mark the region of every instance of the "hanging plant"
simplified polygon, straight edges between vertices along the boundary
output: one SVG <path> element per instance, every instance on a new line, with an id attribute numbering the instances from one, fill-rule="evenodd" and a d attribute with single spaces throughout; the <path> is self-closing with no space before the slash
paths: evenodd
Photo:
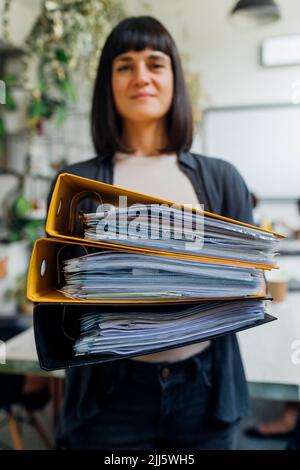
<path id="1" fill-rule="evenodd" d="M 47 0 L 43 2 L 41 12 L 33 26 L 25 42 L 25 48 L 26 54 L 24 63 L 28 73 L 32 62 L 36 61 L 37 86 L 30 85 L 28 76 L 26 82 L 26 87 L 30 92 L 30 98 L 27 110 L 28 125 L 32 129 L 39 129 L 42 121 L 54 117 L 57 125 L 61 124 L 65 118 L 67 107 L 75 103 L 76 97 L 76 92 L 73 79 L 74 72 L 83 64 L 88 73 L 84 74 L 93 81 L 96 71 L 96 66 L 103 42 L 107 32 L 118 21 L 125 15 L 120 0 Z"/>
<path id="2" fill-rule="evenodd" d="M 19 85 L 27 92 L 26 117 L 29 130 L 41 132 L 45 120 L 54 119 L 58 127 L 64 122 L 68 107 L 76 102 L 76 92 L 74 84 L 74 73 L 82 64 L 86 70 L 85 77 L 92 80 L 95 75 L 95 68 L 106 33 L 124 15 L 120 0 L 42 0 L 40 13 L 24 42 L 22 60 L 24 71 L 22 81 Z M 5 150 L 6 133 L 5 116 L 8 111 L 16 110 L 16 102 L 13 95 L 13 88 L 16 84 L 10 84 L 10 78 L 0 77 L 6 84 L 6 104 L 0 108 L 0 156 Z M 14 49 L 10 34 L 10 14 L 11 0 L 3 0 L 0 17 L 2 36 L 6 44 Z"/>

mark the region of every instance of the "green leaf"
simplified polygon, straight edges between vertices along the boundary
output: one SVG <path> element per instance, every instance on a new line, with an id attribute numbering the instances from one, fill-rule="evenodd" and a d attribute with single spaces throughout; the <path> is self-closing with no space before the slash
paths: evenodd
<path id="1" fill-rule="evenodd" d="M 6 98 L 5 111 L 11 112 L 17 110 L 17 103 L 8 87 L 6 89 Z"/>
<path id="2" fill-rule="evenodd" d="M 39 89 L 41 93 L 42 94 L 46 92 L 47 87 L 46 80 L 44 78 L 40 78 L 39 83 Z"/>
<path id="3" fill-rule="evenodd" d="M 31 203 L 30 202 L 25 196 L 21 195 L 16 199 L 15 204 L 15 209 L 16 213 L 19 218 L 24 218 L 29 211 L 31 207 Z"/>
<path id="4" fill-rule="evenodd" d="M 63 49 L 56 49 L 55 52 L 55 57 L 59 62 L 67 64 L 69 62 L 70 58 L 69 54 Z"/>
<path id="5" fill-rule="evenodd" d="M 16 230 L 11 230 L 9 236 L 9 241 L 12 242 L 19 241 L 21 238 L 20 232 Z"/>
<path id="6" fill-rule="evenodd" d="M 4 120 L 0 115 L 0 151 L 3 151 L 5 146 L 5 134 L 6 136 Z"/>
<path id="7" fill-rule="evenodd" d="M 48 119 L 52 117 L 54 109 L 54 107 L 53 103 L 50 98 L 46 95 L 42 97 L 41 102 L 41 116 L 44 118 Z"/>
<path id="8" fill-rule="evenodd" d="M 42 104 L 41 99 L 35 98 L 33 98 L 28 106 L 27 115 L 30 119 L 38 119 L 42 117 L 43 117 L 42 112 Z"/>
<path id="9" fill-rule="evenodd" d="M 60 80 L 56 79 L 55 83 L 62 96 L 66 98 L 67 100 L 71 102 L 75 102 L 76 100 L 76 93 L 75 88 L 72 82 L 69 78 L 70 77 L 66 77 L 64 80 Z"/>
<path id="10" fill-rule="evenodd" d="M 17 82 L 17 76 L 14 74 L 9 74 L 11 75 L 6 75 L 3 80 L 5 81 L 6 87 L 9 87 L 14 86 Z"/>
<path id="11" fill-rule="evenodd" d="M 57 127 L 60 127 L 63 123 L 65 121 L 66 115 L 66 106 L 64 105 L 60 105 L 62 106 L 58 106 L 58 107 L 55 114 L 55 122 Z"/>

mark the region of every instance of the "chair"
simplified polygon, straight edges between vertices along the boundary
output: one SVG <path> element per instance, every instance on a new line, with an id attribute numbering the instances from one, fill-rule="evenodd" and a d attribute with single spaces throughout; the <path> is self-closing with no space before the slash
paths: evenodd
<path id="1" fill-rule="evenodd" d="M 50 397 L 50 392 L 48 386 L 41 390 L 26 394 L 22 393 L 26 375 L 14 374 L 0 374 L 0 408 L 5 414 L 5 419 L 2 425 L 7 423 L 15 451 L 24 449 L 23 439 L 19 427 L 19 421 L 31 424 L 35 429 L 47 450 L 53 447 L 45 431 L 35 414 L 35 412 L 42 410 L 49 401 Z M 5 341 L 27 329 L 29 325 L 27 320 L 17 315 L 12 317 L 0 318 L 0 340 Z M 22 408 L 26 414 L 26 418 L 17 415 L 14 410 L 15 405 Z"/>

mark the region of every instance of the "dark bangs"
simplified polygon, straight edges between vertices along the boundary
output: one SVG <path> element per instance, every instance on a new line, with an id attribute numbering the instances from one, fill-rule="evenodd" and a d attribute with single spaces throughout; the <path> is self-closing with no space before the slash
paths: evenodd
<path id="1" fill-rule="evenodd" d="M 157 19 L 147 16 L 128 18 L 120 22 L 112 31 L 105 42 L 100 59 L 94 90 L 91 117 L 91 125 L 92 137 L 95 149 L 98 155 L 109 154 L 113 155 L 117 151 L 129 153 L 134 150 L 125 148 L 121 141 L 122 126 L 121 119 L 115 109 L 112 91 L 112 64 L 116 56 L 130 50 L 141 51 L 147 48 L 160 51 L 168 55 L 171 61 L 174 79 L 174 90 L 172 103 L 166 118 L 168 144 L 160 151 L 168 153 L 179 152 L 190 148 L 192 144 L 193 130 L 192 112 L 181 63 L 175 42 L 164 26 Z"/>
<path id="2" fill-rule="evenodd" d="M 160 51 L 172 57 L 173 53 L 172 47 L 174 43 L 171 37 L 162 25 L 157 21 L 150 17 L 132 17 L 120 23 L 118 27 L 112 32 L 110 49 L 112 62 L 118 55 L 131 50 L 139 52 L 147 48 Z"/>

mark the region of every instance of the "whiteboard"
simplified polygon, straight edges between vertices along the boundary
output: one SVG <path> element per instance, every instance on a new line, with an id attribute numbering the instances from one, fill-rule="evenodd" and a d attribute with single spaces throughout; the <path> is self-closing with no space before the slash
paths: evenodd
<path id="1" fill-rule="evenodd" d="M 266 105 L 220 108 L 212 108 L 204 112 L 203 137 L 204 154 L 225 159 L 234 164 L 243 176 L 250 190 L 261 198 L 300 198 L 300 106 L 289 104 L 279 104 L 277 105 Z"/>

